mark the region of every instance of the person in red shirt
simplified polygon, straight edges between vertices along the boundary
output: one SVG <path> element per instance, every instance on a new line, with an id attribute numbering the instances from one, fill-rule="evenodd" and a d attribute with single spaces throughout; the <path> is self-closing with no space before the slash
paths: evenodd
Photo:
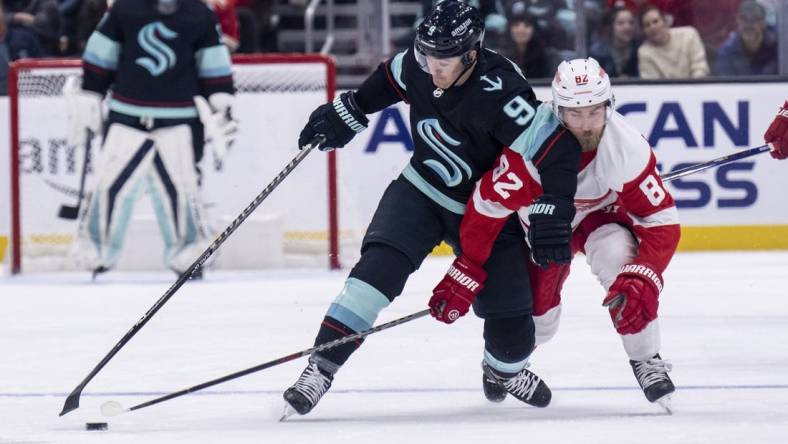
<path id="1" fill-rule="evenodd" d="M 583 252 L 592 271 L 604 289 L 603 305 L 607 307 L 615 328 L 621 338 L 632 369 L 649 402 L 658 402 L 669 410 L 670 394 L 676 390 L 667 373 L 672 366 L 660 357 L 660 336 L 657 312 L 663 284 L 662 275 L 677 248 L 680 232 L 677 210 L 673 198 L 663 185 L 656 168 L 656 158 L 646 139 L 615 110 L 609 77 L 594 58 L 561 62 L 552 84 L 553 102 L 539 107 L 533 119 L 545 131 L 561 126 L 575 136 L 582 150 L 573 210 L 571 252 Z M 539 176 L 540 157 L 529 161 L 519 152 L 508 147 L 503 151 L 494 167 L 479 179 L 460 226 L 461 254 L 434 291 L 429 305 L 439 320 L 451 319 L 451 309 L 462 315 L 474 301 L 474 289 L 465 282 L 475 277 L 474 271 L 484 265 L 500 230 L 512 214 L 516 213 L 531 245 L 535 242 L 529 228 L 540 218 L 562 212 L 560 207 L 544 204 L 542 185 L 550 179 Z M 533 313 L 537 345 L 545 343 L 557 332 L 561 310 L 561 288 L 570 271 L 569 264 L 552 263 L 540 266 L 530 262 L 528 268 L 534 297 Z M 502 401 L 506 394 L 492 379 L 484 379 L 485 393 L 491 401 Z"/>
<path id="2" fill-rule="evenodd" d="M 219 22 L 222 35 L 221 38 L 222 42 L 228 49 L 232 53 L 239 47 L 239 29 L 238 20 L 236 14 L 236 9 L 235 0 L 203 0 L 215 13 Z"/>
<path id="3" fill-rule="evenodd" d="M 782 107 L 778 111 L 769 127 L 764 135 L 765 143 L 771 143 L 773 148 L 770 154 L 773 158 L 782 160 L 788 158 L 788 100 L 786 100 Z"/>

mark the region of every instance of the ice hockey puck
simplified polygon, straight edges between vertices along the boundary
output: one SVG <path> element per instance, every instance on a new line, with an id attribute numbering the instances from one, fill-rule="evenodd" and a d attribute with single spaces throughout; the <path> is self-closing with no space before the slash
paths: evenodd
<path id="1" fill-rule="evenodd" d="M 92 423 L 86 423 L 85 426 L 86 430 L 95 431 L 103 431 L 108 429 L 108 423 L 104 422 L 94 422 Z"/>

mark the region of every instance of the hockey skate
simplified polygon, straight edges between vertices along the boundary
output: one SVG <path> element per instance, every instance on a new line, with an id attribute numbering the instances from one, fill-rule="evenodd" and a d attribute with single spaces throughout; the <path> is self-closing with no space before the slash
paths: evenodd
<path id="1" fill-rule="evenodd" d="M 310 358 L 307 366 L 294 385 L 289 388 L 284 392 L 283 396 L 286 403 L 284 411 L 280 421 L 284 420 L 296 413 L 300 415 L 304 415 L 310 412 L 331 386 L 333 379 L 333 375 L 320 369 L 316 361 Z"/>
<path id="2" fill-rule="evenodd" d="M 509 377 L 502 376 L 484 362 L 482 362 L 482 366 L 484 375 L 483 380 L 483 386 L 485 394 L 488 400 L 495 402 L 500 402 L 504 400 L 507 393 L 513 396 L 524 403 L 537 407 L 544 407 L 548 406 L 551 400 L 551 391 L 541 378 L 526 368 L 524 368 L 516 375 Z"/>
<path id="3" fill-rule="evenodd" d="M 671 399 L 671 395 L 675 390 L 675 386 L 667 374 L 672 368 L 672 364 L 661 359 L 660 355 L 656 354 L 652 358 L 642 361 L 629 361 L 637 380 L 649 402 L 656 402 L 665 409 L 667 413 L 672 414 Z"/>
<path id="4" fill-rule="evenodd" d="M 482 360 L 482 370 L 483 368 L 482 382 L 484 394 L 489 401 L 498 403 L 503 401 L 506 397 L 508 393 L 506 389 L 498 380 L 498 379 L 492 376 L 488 376 L 488 373 L 493 371 L 487 367 L 488 366 L 486 362 Z"/>

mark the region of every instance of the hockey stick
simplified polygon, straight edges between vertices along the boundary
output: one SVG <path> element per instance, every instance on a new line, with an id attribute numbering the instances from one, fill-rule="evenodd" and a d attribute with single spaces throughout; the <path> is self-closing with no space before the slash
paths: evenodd
<path id="1" fill-rule="evenodd" d="M 774 149 L 772 144 L 766 144 L 760 146 L 717 158 L 709 161 L 681 169 L 661 176 L 663 182 L 669 181 L 691 174 L 742 159 L 773 150 Z"/>
<path id="2" fill-rule="evenodd" d="M 218 378 L 178 391 L 126 408 L 116 401 L 108 401 L 102 404 L 101 411 L 104 416 L 115 416 L 150 406 L 232 380 L 288 362 L 313 353 L 336 347 L 387 329 L 422 317 L 428 314 L 430 310 L 426 309 L 407 316 L 376 326 L 358 333 L 325 343 L 297 352 Z"/>
<path id="3" fill-rule="evenodd" d="M 312 353 L 341 345 L 345 343 L 426 315 L 430 310 L 424 310 L 413 314 L 362 332 L 298 352 L 200 384 L 139 404 L 127 409 L 117 402 L 111 401 L 104 403 L 101 408 L 104 416 L 113 416 L 143 408 L 231 380 L 287 362 Z M 765 145 L 742 152 L 726 156 L 692 167 L 680 170 L 667 175 L 662 179 L 668 181 L 682 176 L 764 152 L 770 149 Z M 113 353 L 104 359 L 84 383 L 77 387 L 76 400 L 77 406 L 67 411 L 78 407 L 78 396 L 84 386 L 112 356 L 117 350 L 113 349 Z M 147 322 L 145 315 L 138 323 Z M 195 264 L 184 274 L 189 274 Z M 157 306 L 159 302 L 153 307 L 158 310 Z M 61 415 L 67 412 L 64 406 L 64 411 Z M 76 394 L 72 393 L 69 398 Z"/>
<path id="4" fill-rule="evenodd" d="M 85 152 L 80 179 L 78 198 L 76 206 L 62 205 L 59 210 L 58 217 L 63 219 L 76 220 L 79 215 L 79 211 L 81 207 L 85 192 L 84 190 L 87 172 L 90 162 L 92 139 L 94 136 L 93 132 L 89 128 L 85 128 L 86 133 Z"/>
<path id="5" fill-rule="evenodd" d="M 222 244 L 244 221 L 298 165 L 314 148 L 325 142 L 325 137 L 320 133 L 308 144 L 304 146 L 290 162 L 254 199 L 238 216 L 213 242 L 197 259 L 189 268 L 180 275 L 176 281 L 132 327 L 115 345 L 108 353 L 68 396 L 61 411 L 60 416 L 78 408 L 81 393 L 84 388 L 112 358 L 156 313 L 178 290 L 189 278 Z"/>

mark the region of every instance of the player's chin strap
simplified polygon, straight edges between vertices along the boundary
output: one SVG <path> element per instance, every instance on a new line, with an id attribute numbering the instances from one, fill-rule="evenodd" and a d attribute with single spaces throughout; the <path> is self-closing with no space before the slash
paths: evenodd
<path id="1" fill-rule="evenodd" d="M 477 61 L 478 57 L 478 50 L 477 53 L 477 57 L 473 59 L 470 59 L 469 53 L 464 54 L 462 60 L 464 68 L 454 81 L 451 84 L 447 89 L 452 88 L 468 71 L 474 67 Z M 443 94 L 445 90 L 443 88 L 437 87 L 433 92 L 433 96 L 436 98 L 440 98 Z"/>

